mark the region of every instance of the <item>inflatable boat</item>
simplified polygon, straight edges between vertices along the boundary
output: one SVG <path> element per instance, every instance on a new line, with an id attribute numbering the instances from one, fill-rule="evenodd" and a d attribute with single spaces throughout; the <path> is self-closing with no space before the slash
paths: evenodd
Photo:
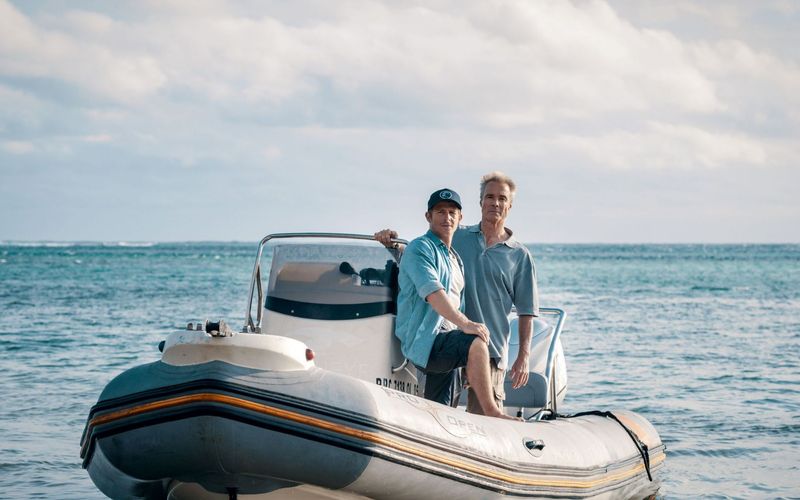
<path id="1" fill-rule="evenodd" d="M 498 497 L 640 499 L 656 495 L 666 450 L 653 426 L 642 416 L 629 411 L 590 411 L 566 417 L 556 410 L 566 395 L 567 376 L 560 336 L 566 316 L 561 309 L 545 309 L 536 321 L 528 385 L 515 390 L 507 383 L 506 411 L 523 419 L 515 421 L 485 417 L 422 399 L 415 366 L 403 358 L 393 333 L 397 286 L 396 256 L 364 235 L 317 233 L 270 234 L 260 242 L 251 279 L 244 325 L 238 333 L 222 322 L 208 321 L 171 334 L 160 346 L 161 360 L 124 371 L 107 385 L 90 412 L 80 445 L 83 465 L 98 488 L 111 498 L 225 499 L 264 498 L 485 499 Z M 513 337 L 512 352 L 519 342 Z"/>

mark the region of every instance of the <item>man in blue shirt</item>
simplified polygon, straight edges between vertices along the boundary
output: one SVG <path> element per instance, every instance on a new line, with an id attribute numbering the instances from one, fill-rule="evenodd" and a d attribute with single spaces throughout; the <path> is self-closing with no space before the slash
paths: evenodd
<path id="1" fill-rule="evenodd" d="M 494 402 L 490 376 L 489 331 L 484 324 L 469 320 L 462 312 L 464 304 L 464 277 L 460 258 L 451 246 L 453 236 L 462 218 L 460 197 L 453 190 L 441 189 L 431 195 L 425 217 L 429 224 L 429 232 L 409 242 L 400 265 L 398 307 L 395 334 L 400 340 L 403 354 L 422 371 L 426 374 L 425 397 L 448 405 L 452 400 L 452 388 L 456 369 L 466 366 L 469 374 L 471 390 L 484 415 L 508 418 Z"/>
<path id="2" fill-rule="evenodd" d="M 508 316 L 512 306 L 516 307 L 519 318 L 519 331 L 520 347 L 518 355 L 511 368 L 510 375 L 513 387 L 517 388 L 527 383 L 533 317 L 539 315 L 538 296 L 534 263 L 530 252 L 514 238 L 512 231 L 504 226 L 511 207 L 516 189 L 515 183 L 507 176 L 499 172 L 492 172 L 481 179 L 480 191 L 481 223 L 472 226 L 461 227 L 454 233 L 452 244 L 463 260 L 465 271 L 465 312 L 467 317 L 477 322 L 485 323 L 490 332 L 489 349 L 491 360 L 491 379 L 495 403 L 500 410 L 505 397 L 503 384 L 508 363 L 508 345 L 510 334 Z M 475 395 L 473 378 L 467 367 L 467 375 L 470 385 L 468 396 L 468 412 L 483 413 Z M 376 239 L 388 246 L 398 234 L 388 228 L 375 234 Z"/>

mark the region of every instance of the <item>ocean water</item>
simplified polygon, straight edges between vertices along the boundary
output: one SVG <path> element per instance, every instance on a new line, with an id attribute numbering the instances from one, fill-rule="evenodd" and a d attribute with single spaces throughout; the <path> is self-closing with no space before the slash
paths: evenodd
<path id="1" fill-rule="evenodd" d="M 569 373 L 569 393 L 560 411 L 570 413 L 592 409 L 630 409 L 644 414 L 657 428 L 669 450 L 659 498 L 800 498 L 800 245 L 534 245 L 543 306 L 564 308 L 569 315 L 563 337 Z M 120 371 L 159 359 L 158 342 L 190 321 L 223 318 L 238 330 L 242 326 L 256 244 L 232 243 L 146 244 L 0 244 L 0 453 L 0 498 L 103 498 L 80 465 L 79 442 L 87 414 L 105 384 Z"/>

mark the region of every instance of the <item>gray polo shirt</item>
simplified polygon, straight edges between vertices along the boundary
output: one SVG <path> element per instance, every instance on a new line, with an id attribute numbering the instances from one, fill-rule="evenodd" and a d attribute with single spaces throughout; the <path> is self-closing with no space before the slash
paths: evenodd
<path id="1" fill-rule="evenodd" d="M 508 366 L 508 343 L 510 335 L 508 315 L 514 305 L 519 315 L 539 316 L 539 305 L 535 266 L 532 255 L 527 248 L 516 240 L 511 232 L 507 240 L 486 248 L 484 236 L 480 229 L 480 223 L 472 226 L 459 227 L 453 238 L 452 245 L 461 258 L 464 266 L 465 290 L 465 314 L 470 320 L 486 324 L 490 332 L 489 355 L 496 360 L 499 368 L 504 369 Z"/>

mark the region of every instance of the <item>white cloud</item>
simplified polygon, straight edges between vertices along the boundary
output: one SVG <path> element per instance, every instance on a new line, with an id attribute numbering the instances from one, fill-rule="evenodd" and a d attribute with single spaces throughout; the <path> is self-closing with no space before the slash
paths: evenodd
<path id="1" fill-rule="evenodd" d="M 222 2 L 128 4 L 128 9 L 140 8 L 139 15 L 73 10 L 29 18 L 5 0 L 0 0 L 0 77 L 44 79 L 81 89 L 80 112 L 116 138 L 152 137 L 146 148 L 167 157 L 179 157 L 187 164 L 218 156 L 232 135 L 245 127 L 321 128 L 364 129 L 374 138 L 376 128 L 398 127 L 397 139 L 414 144 L 411 131 L 432 130 L 431 136 L 462 129 L 463 148 L 481 156 L 492 154 L 511 160 L 533 155 L 558 157 L 564 153 L 593 165 L 668 167 L 681 164 L 718 168 L 728 161 L 759 166 L 776 158 L 792 162 L 793 149 L 751 126 L 766 130 L 778 125 L 796 129 L 800 123 L 796 88 L 800 88 L 798 65 L 738 40 L 685 40 L 669 30 L 638 27 L 605 2 L 529 2 L 519 1 L 412 3 L 347 2 L 330 5 L 227 4 Z M 718 25 L 737 24 L 742 9 L 680 4 L 660 9 L 664 20 L 688 15 L 711 22 L 713 12 L 724 14 Z M 287 150 L 278 143 L 270 154 L 256 141 L 239 141 L 237 159 L 279 158 Z M 68 135 L 80 137 L 96 135 L 82 129 Z M 37 120 L 49 120 L 42 108 L 33 114 Z M 30 90 L 44 97 L 46 90 Z"/>
<path id="2" fill-rule="evenodd" d="M 56 77 L 117 100 L 145 97 L 161 90 L 188 90 L 200 96 L 232 103 L 281 102 L 332 92 L 346 97 L 365 92 L 381 92 L 391 97 L 378 105 L 392 107 L 400 100 L 456 116 L 466 116 L 483 123 L 511 126 L 562 117 L 583 117 L 599 112 L 672 108 L 701 113 L 722 109 L 712 82 L 693 66 L 681 42 L 667 33 L 636 29 L 603 3 L 594 1 L 578 7 L 565 2 L 538 3 L 504 2 L 439 5 L 443 8 L 359 2 L 340 4 L 338 11 L 314 24 L 295 26 L 265 15 L 246 18 L 224 11 L 219 3 L 209 13 L 181 11 L 179 1 L 141 22 L 117 21 L 99 13 L 69 12 L 60 28 L 40 28 L 6 3 L 1 4 L 11 20 L 10 50 L 5 52 L 0 68 L 9 73 Z"/>
<path id="3" fill-rule="evenodd" d="M 282 156 L 282 152 L 280 148 L 275 146 L 268 146 L 262 150 L 262 156 L 266 161 L 271 162 L 278 159 Z"/>
<path id="4" fill-rule="evenodd" d="M 566 150 L 582 153 L 587 160 L 595 164 L 612 166 L 620 168 L 636 168 L 683 169 L 697 167 L 715 168 L 729 166 L 746 165 L 760 167 L 767 165 L 769 160 L 784 159 L 786 143 L 772 144 L 750 138 L 744 135 L 716 132 L 691 126 L 682 126 L 663 123 L 649 123 L 645 130 L 633 132 L 616 131 L 594 136 L 565 135 L 556 139 L 555 143 Z"/>
<path id="5" fill-rule="evenodd" d="M 48 29 L 37 26 L 6 1 L 0 0 L 0 32 L 5 33 L 0 40 L 0 75 L 59 79 L 102 97 L 125 101 L 150 95 L 166 83 L 166 78 L 158 65 L 157 55 L 125 50 L 121 47 L 112 47 L 117 30 L 101 29 L 108 37 L 83 40 L 65 30 Z M 93 16 L 84 13 L 79 16 L 83 25 L 100 24 L 103 16 Z M 66 16 L 66 29 L 76 20 L 76 13 Z"/>
<path id="6" fill-rule="evenodd" d="M 32 143 L 24 141 L 6 141 L 1 144 L 3 150 L 9 153 L 17 155 L 21 155 L 33 152 L 35 150 L 35 146 Z"/>
<path id="7" fill-rule="evenodd" d="M 81 139 L 83 142 L 92 143 L 107 143 L 113 141 L 113 137 L 108 134 L 94 134 L 92 135 L 83 136 Z"/>
<path id="8" fill-rule="evenodd" d="M 64 27 L 74 33 L 82 35 L 89 38 L 106 36 L 112 32 L 115 28 L 115 21 L 110 17 L 100 13 L 76 10 L 67 13 L 64 17 Z"/>
<path id="9" fill-rule="evenodd" d="M 513 128 L 557 120 L 581 120 L 608 113 L 722 113 L 732 105 L 722 100 L 717 90 L 725 75 L 749 65 L 748 72 L 764 75 L 794 73 L 779 60 L 753 56 L 745 46 L 686 43 L 667 31 L 637 28 L 604 3 L 497 1 L 492 2 L 419 4 L 339 3 L 305 24 L 289 23 L 265 8 L 250 17 L 223 3 L 152 3 L 150 15 L 135 20 L 115 19 L 101 12 L 68 11 L 61 22 L 51 19 L 46 27 L 35 23 L 4 1 L 0 3 L 5 32 L 0 71 L 9 74 L 58 78 L 91 92 L 123 102 L 168 93 L 244 109 L 259 104 L 267 112 L 281 105 L 317 104 L 333 95 L 341 105 L 330 111 L 342 119 L 358 122 L 364 106 L 379 107 L 396 114 L 425 113 L 460 123 Z M 310 120 L 327 110 L 313 106 Z"/>
<path id="10" fill-rule="evenodd" d="M 252 196 L 281 199 L 301 189 L 333 196 L 337 210 L 323 215 L 344 225 L 363 206 L 379 206 L 389 194 L 405 202 L 421 190 L 446 185 L 471 192 L 480 173 L 497 168 L 522 176 L 530 187 L 545 178 L 542 192 L 564 217 L 592 206 L 563 203 L 564 190 L 575 200 L 590 200 L 609 190 L 603 179 L 639 179 L 640 200 L 661 199 L 649 179 L 703 178 L 717 189 L 731 172 L 749 172 L 771 190 L 788 193 L 798 179 L 800 116 L 798 56 L 789 48 L 800 45 L 793 23 L 755 15 L 763 2 L 676 2 L 479 0 L 423 2 L 236 1 L 56 2 L 47 6 L 0 0 L 0 142 L 4 154 L 35 153 L 17 163 L 40 163 L 56 191 L 90 184 L 101 176 L 119 184 L 119 196 L 148 192 L 167 207 L 177 186 L 192 185 L 193 198 L 201 199 L 213 189 L 251 190 Z M 275 216 L 288 224 L 320 215 L 285 202 L 298 212 Z M 711 204 L 725 201 L 711 189 L 701 192 L 698 185 L 695 199 Z M 796 200 L 779 196 L 782 211 L 799 213 Z M 209 222 L 199 216 L 187 237 L 199 235 Z M 534 221 L 534 210 L 517 214 Z"/>
<path id="11" fill-rule="evenodd" d="M 800 86 L 800 64 L 782 60 L 771 54 L 757 51 L 740 41 L 732 40 L 724 40 L 720 42 L 696 44 L 691 48 L 698 67 L 711 77 L 719 81 L 719 85 L 728 87 L 737 86 L 744 91 L 756 92 L 762 90 L 773 94 L 759 97 L 783 102 L 787 99 L 794 105 L 800 104 L 797 90 Z"/>
<path id="12" fill-rule="evenodd" d="M 126 119 L 130 118 L 130 114 L 122 109 L 104 108 L 91 108 L 83 111 L 84 116 L 92 121 L 103 122 L 123 123 Z"/>
<path id="13" fill-rule="evenodd" d="M 632 11 L 639 17 L 649 23 L 663 23 L 674 22 L 694 18 L 698 18 L 707 23 L 724 27 L 730 29 L 739 29 L 746 16 L 741 4 L 732 1 L 711 3 L 707 2 L 698 2 L 690 0 L 673 0 L 666 2 L 658 0 L 613 0 L 614 5 L 620 6 L 627 11 Z"/>
<path id="14" fill-rule="evenodd" d="M 35 127 L 43 118 L 45 114 L 45 107 L 41 101 L 28 92 L 18 90 L 0 83 L 0 134 L 5 129 L 10 128 L 12 125 L 19 126 Z"/>

